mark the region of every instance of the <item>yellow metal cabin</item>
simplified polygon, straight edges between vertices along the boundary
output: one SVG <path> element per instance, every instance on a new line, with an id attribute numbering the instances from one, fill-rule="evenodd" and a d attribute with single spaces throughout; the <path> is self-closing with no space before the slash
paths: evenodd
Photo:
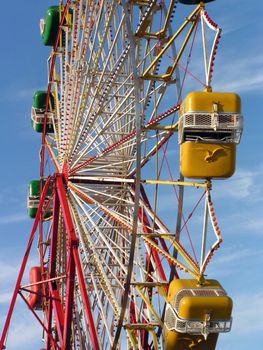
<path id="1" fill-rule="evenodd" d="M 180 166 L 181 174 L 186 177 L 199 179 L 204 178 L 227 178 L 233 175 L 235 170 L 236 148 L 236 144 L 239 143 L 242 132 L 242 128 L 243 120 L 241 114 L 241 104 L 239 96 L 235 93 L 213 92 L 192 92 L 187 95 L 180 108 L 179 130 L 180 156 Z"/>
<path id="2" fill-rule="evenodd" d="M 202 286 L 196 280 L 186 279 L 179 279 L 171 282 L 168 293 L 165 317 L 164 341 L 166 350 L 185 350 L 189 349 L 200 350 L 214 350 L 217 342 L 218 334 L 224 332 L 230 331 L 232 321 L 231 317 L 232 307 L 232 301 L 217 280 L 206 280 Z"/>

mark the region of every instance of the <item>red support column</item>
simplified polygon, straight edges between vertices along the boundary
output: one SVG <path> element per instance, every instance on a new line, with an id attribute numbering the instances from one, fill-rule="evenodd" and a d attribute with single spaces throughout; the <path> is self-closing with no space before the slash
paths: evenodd
<path id="1" fill-rule="evenodd" d="M 69 248 L 68 256 L 67 277 L 66 294 L 65 315 L 64 329 L 63 338 L 63 350 L 69 350 L 71 349 L 70 342 L 71 338 L 72 318 L 73 314 L 74 296 L 75 274 L 75 264 L 72 252 L 74 248 L 73 249 L 72 244 Z"/>
<path id="2" fill-rule="evenodd" d="M 0 341 L 0 349 L 4 349 L 4 344 L 9 326 L 16 301 L 18 293 L 20 289 L 20 285 L 23 277 L 26 265 L 29 255 L 31 248 L 35 235 L 39 222 L 42 208 L 44 204 L 45 198 L 50 182 L 50 178 L 48 178 L 43 189 L 41 196 L 39 205 L 32 229 L 30 235 L 27 246 L 25 254 L 22 261 L 18 276 L 14 290 L 7 316 L 2 333 Z"/>
<path id="3" fill-rule="evenodd" d="M 63 340 L 64 320 L 64 314 L 62 306 L 60 297 L 59 292 L 58 290 L 53 288 L 52 283 L 53 282 L 49 282 L 49 287 L 52 300 L 52 306 L 53 306 L 56 323 L 57 333 L 58 331 L 58 337 L 61 344 L 63 344 Z"/>
<path id="4" fill-rule="evenodd" d="M 70 248 L 69 252 L 71 257 L 70 262 L 68 266 L 70 275 L 68 275 L 69 280 L 68 283 L 67 288 L 70 293 L 70 298 L 73 298 L 67 300 L 68 308 L 72 308 L 68 312 L 67 320 L 64 325 L 68 332 L 67 337 L 70 337 L 71 331 L 72 314 L 74 291 L 74 282 L 71 280 L 73 275 L 73 269 L 75 277 L 75 269 L 76 269 L 78 278 L 80 291 L 83 301 L 86 317 L 88 323 L 89 329 L 92 345 L 92 350 L 99 350 L 100 348 L 97 334 L 96 329 L 94 322 L 90 304 L 87 292 L 84 278 L 79 256 L 78 249 L 78 240 L 75 231 L 70 211 L 66 194 L 62 177 L 61 175 L 58 175 L 56 179 L 56 188 L 59 198 L 65 225 L 68 236 L 68 243 Z M 68 347 L 64 350 L 70 350 Z"/>
<path id="5" fill-rule="evenodd" d="M 59 213 L 60 205 L 58 195 L 56 190 L 54 191 L 53 206 L 53 222 L 51 231 L 50 252 L 49 276 L 49 278 L 54 278 L 56 273 L 56 264 L 57 242 L 58 227 L 59 219 Z M 48 305 L 46 314 L 47 318 L 48 332 L 52 334 L 52 309 L 53 303 L 52 297 L 54 297 L 54 293 L 52 293 L 54 286 L 56 286 L 56 282 L 52 282 L 54 283 L 49 283 L 49 289 L 48 293 L 49 293 Z M 63 329 L 62 328 L 63 324 L 60 320 L 61 317 L 57 317 L 62 313 L 56 310 L 57 318 L 56 323 L 58 330 L 59 335 L 61 340 L 62 340 Z M 50 339 L 48 336 L 47 341 L 46 349 L 49 350 L 51 349 L 50 345 Z M 61 309 L 63 312 L 62 306 Z M 55 303 L 55 307 L 57 306 Z"/>
<path id="6" fill-rule="evenodd" d="M 93 350 L 100 350 L 98 337 L 86 288 L 84 276 L 78 250 L 78 239 L 76 235 L 70 211 L 62 177 L 64 175 L 56 175 L 56 181 L 54 194 L 53 215 L 53 224 L 51 232 L 49 275 L 49 279 L 56 277 L 56 268 L 57 238 L 60 208 L 61 206 L 63 220 L 66 228 L 68 248 L 67 253 L 67 281 L 65 307 L 64 312 L 61 301 L 61 297 L 55 281 L 48 281 L 48 303 L 46 311 L 47 321 L 47 326 L 40 322 L 47 335 L 47 342 L 46 349 L 50 350 L 54 348 L 69 350 L 71 349 L 71 333 L 74 302 L 74 291 L 76 272 L 79 283 L 79 287 L 83 302 L 85 315 L 88 325 Z M 0 349 L 4 348 L 7 333 L 18 293 L 20 292 L 20 286 L 24 273 L 30 251 L 39 222 L 46 195 L 50 182 L 50 177 L 46 182 L 42 192 L 39 206 L 21 266 L 3 330 L 0 342 Z M 52 335 L 52 318 L 53 313 L 56 324 L 57 332 L 60 344 L 58 345 Z M 26 302 L 25 298 L 21 293 L 22 297 Z"/>
<path id="7" fill-rule="evenodd" d="M 51 331 L 52 325 L 52 306 L 51 295 L 49 295 L 49 300 L 46 314 L 47 320 L 47 337 L 46 346 L 46 350 L 51 350 L 51 343 L 50 339 L 49 334 L 51 334 L 52 330 Z"/>
<path id="8" fill-rule="evenodd" d="M 88 322 L 91 339 L 93 346 L 93 350 L 100 350 L 100 348 L 97 334 L 96 329 L 94 322 L 90 304 L 85 284 L 85 282 L 81 265 L 78 252 L 75 248 L 73 251 L 74 259 L 76 266 L 77 273 L 79 282 L 79 286 L 83 302 L 87 320 Z"/>
<path id="9" fill-rule="evenodd" d="M 40 318 L 34 310 L 30 305 L 27 300 L 21 292 L 19 292 L 19 293 L 21 297 L 24 301 L 33 314 L 44 330 L 47 334 L 48 338 L 53 345 L 55 349 L 60 349 L 60 347 L 58 346 L 51 333 L 48 332 L 48 330 L 44 324 L 41 320 Z"/>

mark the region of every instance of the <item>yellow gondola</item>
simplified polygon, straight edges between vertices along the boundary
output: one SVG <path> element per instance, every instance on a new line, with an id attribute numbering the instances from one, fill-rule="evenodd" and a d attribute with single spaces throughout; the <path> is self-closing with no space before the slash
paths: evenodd
<path id="1" fill-rule="evenodd" d="M 179 128 L 180 158 L 180 169 L 183 176 L 190 178 L 227 178 L 233 175 L 235 170 L 236 144 L 239 143 L 242 130 L 241 104 L 239 96 L 234 93 L 212 92 L 205 91 L 203 92 L 192 92 L 187 95 L 181 106 L 180 113 Z"/>

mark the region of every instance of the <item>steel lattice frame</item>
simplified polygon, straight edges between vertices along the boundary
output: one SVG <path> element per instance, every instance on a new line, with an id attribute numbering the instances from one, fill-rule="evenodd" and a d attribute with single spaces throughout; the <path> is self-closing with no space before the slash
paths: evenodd
<path id="1" fill-rule="evenodd" d="M 207 15 L 202 4 L 197 6 L 185 21 L 174 32 L 169 24 L 173 14 L 175 1 L 115 1 L 69 0 L 61 4 L 60 28 L 57 39 L 48 61 L 49 75 L 47 107 L 51 91 L 55 98 L 55 109 L 52 114 L 54 134 L 46 134 L 44 125 L 42 138 L 40 176 L 46 176 L 45 161 L 49 158 L 54 169 L 43 189 L 39 207 L 19 276 L 0 344 L 3 349 L 13 308 L 18 294 L 26 301 L 22 292 L 31 288 L 20 286 L 32 242 L 39 226 L 39 244 L 40 264 L 43 274 L 43 320 L 32 310 L 45 330 L 45 349 L 156 349 L 162 346 L 163 313 L 169 280 L 178 277 L 177 269 L 185 271 L 195 278 L 201 279 L 206 265 L 211 257 L 209 252 L 202 265 L 196 262 L 179 242 L 182 216 L 183 186 L 201 187 L 207 194 L 206 199 L 210 206 L 209 183 L 186 183 L 182 178 L 178 181 L 162 181 L 173 186 L 179 186 L 178 218 L 176 232 L 172 232 L 158 215 L 154 201 L 149 200 L 143 184 L 163 185 L 158 175 L 148 173 L 148 180 L 141 180 L 141 171 L 167 151 L 167 145 L 177 129 L 177 118 L 182 92 L 178 68 L 178 63 L 192 43 L 200 20 L 202 24 L 205 77 L 205 86 L 210 86 L 213 63 L 220 31 Z M 48 186 L 52 188 L 53 217 L 51 226 L 41 220 Z M 208 56 L 204 26 L 209 26 L 216 34 Z M 217 248 L 222 239 L 217 229 L 217 241 L 213 249 Z M 182 35 L 177 53 L 175 42 Z"/>

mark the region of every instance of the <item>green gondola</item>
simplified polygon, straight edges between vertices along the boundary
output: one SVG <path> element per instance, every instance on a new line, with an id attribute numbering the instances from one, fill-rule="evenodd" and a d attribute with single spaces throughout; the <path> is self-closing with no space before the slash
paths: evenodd
<path id="1" fill-rule="evenodd" d="M 44 113 L 46 109 L 46 103 L 47 93 L 48 92 L 39 90 L 34 93 L 33 98 L 32 110 L 31 115 L 31 120 L 32 126 L 35 131 L 40 133 L 43 131 L 44 117 Z M 46 129 L 46 133 L 54 133 L 54 130 L 51 118 L 49 116 L 47 119 Z M 50 108 L 53 111 L 55 107 L 54 95 L 50 94 L 49 105 L 48 112 L 50 112 Z"/>
<path id="2" fill-rule="evenodd" d="M 59 26 L 60 19 L 59 6 L 51 6 L 47 9 L 46 16 L 44 22 L 44 28 L 42 34 L 42 41 L 45 46 L 54 46 L 56 39 Z"/>
<path id="3" fill-rule="evenodd" d="M 35 218 L 36 216 L 40 200 L 40 180 L 31 180 L 28 186 L 28 201 L 27 206 L 28 214 L 30 218 Z M 44 212 L 44 218 L 46 219 L 51 217 L 52 213 L 51 209 Z M 50 198 L 51 194 L 51 189 L 49 188 L 46 195 L 45 201 L 48 202 Z M 45 180 L 42 180 L 42 185 L 44 188 L 45 182 Z"/>
<path id="4" fill-rule="evenodd" d="M 61 19 L 61 16 L 63 12 L 63 7 L 57 6 L 50 6 L 47 10 L 45 19 L 41 19 L 40 24 L 42 41 L 45 46 L 54 46 L 56 42 L 58 32 Z M 68 25 L 70 25 L 72 21 L 73 10 L 69 9 L 65 15 L 65 18 L 63 22 L 63 26 Z M 60 45 L 64 46 L 64 43 L 62 39 L 59 43 Z"/>

